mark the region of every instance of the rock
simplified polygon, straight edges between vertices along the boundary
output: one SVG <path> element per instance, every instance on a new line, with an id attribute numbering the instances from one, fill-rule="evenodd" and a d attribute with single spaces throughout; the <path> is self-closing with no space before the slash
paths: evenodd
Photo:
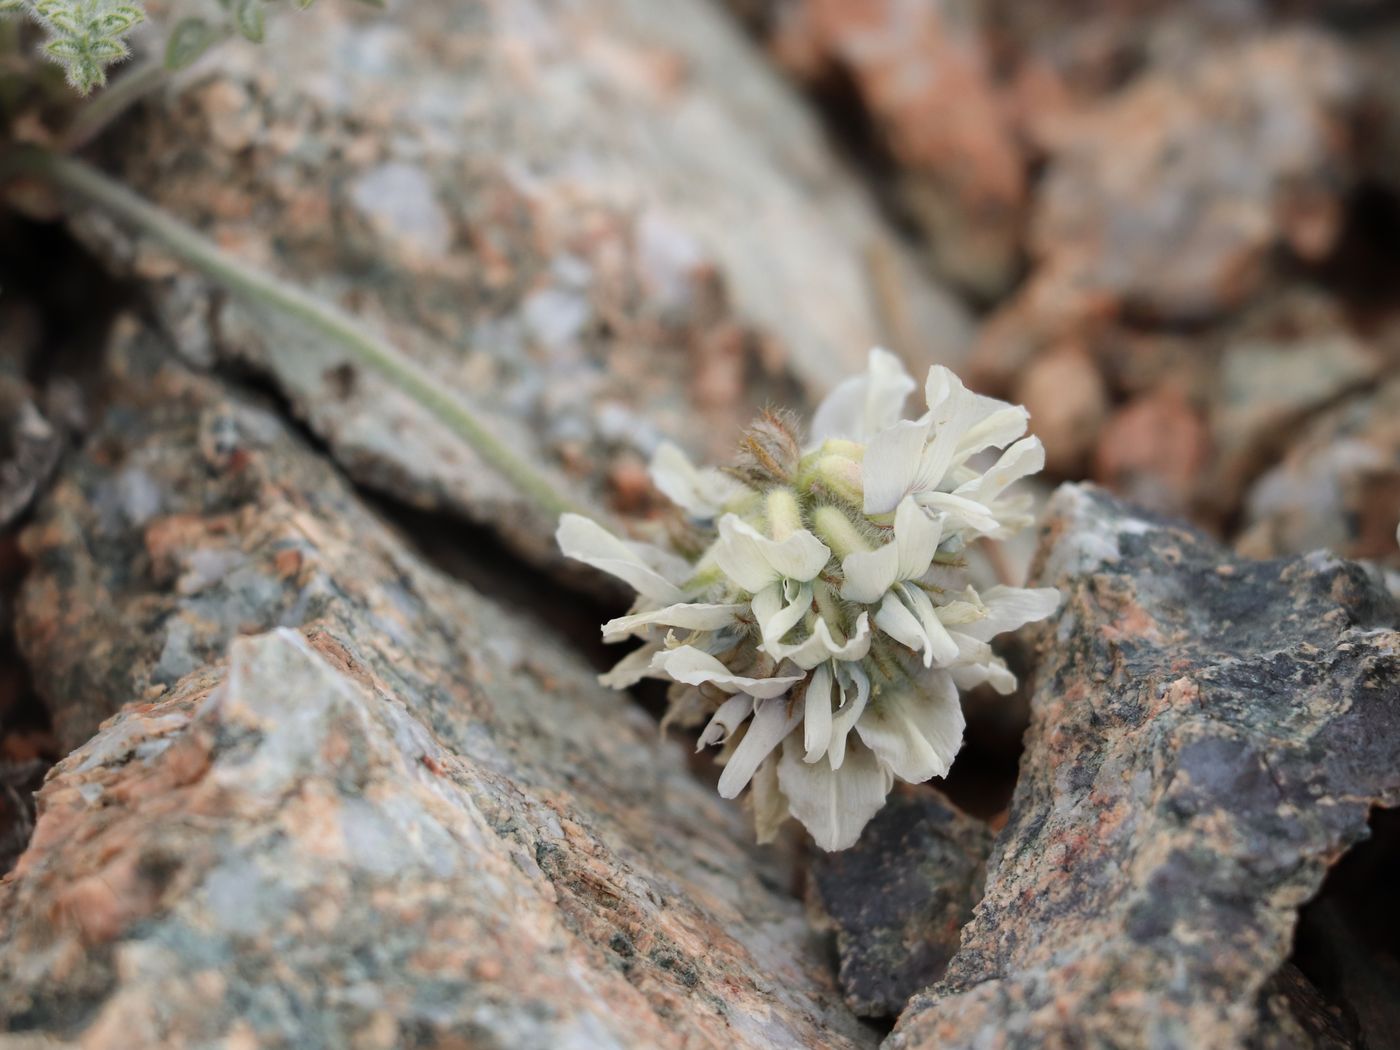
<path id="1" fill-rule="evenodd" d="M 834 930 L 840 964 L 839 981 L 847 1003 L 860 1017 L 896 1017 L 913 994 L 940 978 L 959 945 L 959 935 L 981 893 L 991 835 L 988 825 L 956 811 L 931 789 L 893 797 L 867 827 L 858 844 L 847 850 L 813 857 L 809 897 L 820 926 Z"/>
<path id="2" fill-rule="evenodd" d="M 1376 388 L 1353 396 L 1318 416 L 1296 436 L 1280 462 L 1257 479 L 1244 502 L 1243 529 L 1237 545 L 1242 553 L 1254 557 L 1276 557 L 1324 547 L 1350 557 L 1382 560 L 1400 569 L 1400 552 L 1396 545 L 1395 526 L 1400 520 L 1400 379 L 1393 378 Z"/>
<path id="3" fill-rule="evenodd" d="M 1357 176 L 1348 131 L 1361 100 L 1360 78 L 1345 50 L 1324 34 L 1286 30 L 1201 55 L 1183 69 L 1154 69 L 1103 106 L 1062 127 L 1035 213 L 1031 250 L 1041 266 L 1035 280 L 1051 282 L 1080 296 L 1108 295 L 1131 315 L 1167 321 L 1187 321 L 1213 317 L 1248 300 L 1270 274 L 1268 252 L 1283 244 L 1310 261 L 1325 257 L 1340 231 L 1341 197 Z"/>
<path id="4" fill-rule="evenodd" d="M 1012 400 L 1030 410 L 1032 431 L 1043 441 L 1046 451 L 1046 470 L 1061 477 L 1080 477 L 1109 411 L 1108 393 L 1098 366 L 1088 354 L 1074 346 L 1038 356 L 1029 366 L 1015 387 Z"/>
<path id="5" fill-rule="evenodd" d="M 776 855 L 753 848 L 742 816 L 687 772 L 684 756 L 634 704 L 603 689 L 554 632 L 434 571 L 358 500 L 338 474 L 264 410 L 152 357 L 149 337 L 131 336 L 117 356 L 110 405 L 87 446 L 46 501 L 28 539 L 36 566 L 25 590 L 20 627 L 39 684 L 71 739 L 100 712 L 131 702 L 49 775 L 32 844 L 0 889 L 0 1029 L 84 1046 L 519 1047 L 871 1046 L 875 1039 L 842 1006 Z"/>
<path id="6" fill-rule="evenodd" d="M 1314 295 L 1291 295 L 1272 302 L 1243 320 L 1224 337 L 1219 375 L 1211 410 L 1214 459 L 1205 489 L 1224 513 L 1233 511 L 1249 482 L 1279 457 L 1302 422 L 1348 393 L 1368 387 L 1383 371 L 1382 355 L 1353 332 L 1334 301 Z"/>
<path id="7" fill-rule="evenodd" d="M 10 525 L 26 510 L 56 466 L 63 449 L 63 433 L 49 421 L 38 405 L 34 390 L 23 380 L 0 372 L 0 528 Z"/>
<path id="8" fill-rule="evenodd" d="M 890 1050 L 985 1046 L 1244 1047 L 1259 1027 L 1261 994 L 1289 955 L 1298 908 L 1317 892 L 1329 865 L 1366 834 L 1369 809 L 1400 804 L 1400 607 L 1361 566 L 1319 553 L 1283 563 L 1238 560 L 1196 531 L 1138 515 L 1092 487 L 1064 486 L 1050 504 L 1037 578 L 1064 589 L 1067 601 L 1045 628 L 1031 721 L 1010 817 L 989 858 L 986 892 L 942 983 L 911 1001 L 888 1044 Z"/>
<path id="9" fill-rule="evenodd" d="M 1099 435 L 1094 464 L 1094 477 L 1136 504 L 1163 513 L 1188 515 L 1195 509 L 1202 477 L 1212 460 L 1211 434 L 1202 416 L 1174 383 L 1168 383 L 1116 410 Z"/>
<path id="10" fill-rule="evenodd" d="M 727 459 L 740 427 L 767 401 L 795 406 L 862 367 L 869 345 L 889 341 L 917 369 L 957 357 L 970 327 L 964 309 L 923 277 L 833 157 L 817 123 L 707 0 L 679 0 L 662 8 L 646 0 L 500 0 L 466 5 L 411 0 L 387 16 L 338 3 L 273 21 L 263 47 L 223 47 L 217 63 L 144 108 L 123 133 L 114 174 L 235 254 L 343 306 L 474 405 L 511 446 L 538 465 L 569 472 L 595 504 L 605 504 L 616 459 L 646 458 L 665 437 L 705 460 Z M 415 403 L 329 345 L 190 282 L 160 249 L 88 213 L 76 225 L 109 261 L 147 279 L 163 322 L 193 361 L 225 360 L 265 373 L 356 479 L 419 507 L 439 508 L 490 526 L 537 564 L 554 561 L 553 521 L 529 513 L 520 495 Z"/>
<path id="11" fill-rule="evenodd" d="M 916 4 L 885 0 L 853 5 L 835 0 L 796 0 L 771 19 L 770 46 L 782 66 L 816 88 L 842 77 L 851 84 L 880 144 L 898 168 L 901 198 L 925 231 L 938 271 L 987 299 L 1003 293 L 1016 275 L 1028 196 L 1027 156 L 1019 136 L 1010 95 L 997 81 L 995 53 L 980 6 L 941 0 Z"/>

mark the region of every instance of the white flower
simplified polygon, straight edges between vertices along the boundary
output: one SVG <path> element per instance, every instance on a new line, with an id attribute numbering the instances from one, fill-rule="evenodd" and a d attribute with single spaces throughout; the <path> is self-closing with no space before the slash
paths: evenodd
<path id="1" fill-rule="evenodd" d="M 732 475 L 694 467 L 674 445 L 659 448 L 651 466 L 657 487 L 685 512 L 700 555 L 684 559 L 655 547 L 621 540 L 586 519 L 566 514 L 557 535 L 563 552 L 628 582 L 639 593 L 634 609 L 602 626 L 608 642 L 639 636 L 643 644 L 599 680 L 621 689 L 651 675 L 673 682 L 671 718 L 709 714 L 698 744 L 725 748 L 719 793 L 731 799 L 750 786 L 759 841 L 770 841 L 786 816 L 797 817 L 825 850 L 851 846 L 897 779 L 916 783 L 946 774 L 961 744 L 964 722 L 957 691 L 985 683 L 1004 693 L 1015 688 L 1015 678 L 988 644 L 995 636 L 1052 614 L 1060 598 L 1055 590 L 995 586 L 978 590 L 961 555 L 966 545 L 982 537 L 1008 536 L 1029 522 L 1028 500 L 1008 491 L 1018 479 L 1041 468 L 1045 456 L 1038 440 L 1025 437 L 1026 410 L 971 393 L 947 369 L 931 368 L 925 387 L 927 410 L 917 421 L 899 418 L 915 384 L 891 353 L 872 349 L 866 373 L 841 383 L 817 411 L 809 443 L 801 444 L 782 415 L 768 413 L 745 437 L 746 454 Z M 992 448 L 1004 449 L 988 469 L 975 469 L 972 459 Z"/>

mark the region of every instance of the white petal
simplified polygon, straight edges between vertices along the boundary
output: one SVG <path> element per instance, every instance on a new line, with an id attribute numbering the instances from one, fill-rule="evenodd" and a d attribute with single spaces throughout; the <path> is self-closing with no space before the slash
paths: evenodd
<path id="1" fill-rule="evenodd" d="M 867 369 L 864 374 L 850 378 L 837 385 L 816 410 L 811 429 L 811 441 L 814 446 L 830 438 L 845 438 L 862 441 L 900 419 L 905 401 L 916 385 L 896 356 L 880 347 L 869 352 Z"/>
<path id="2" fill-rule="evenodd" d="M 647 598 L 666 604 L 681 602 L 684 597 L 683 591 L 653 566 L 665 563 L 666 553 L 656 550 L 642 552 L 643 545 L 628 543 L 614 536 L 596 522 L 577 514 L 566 513 L 561 518 L 556 534 L 556 539 L 562 552 L 567 556 L 622 579 Z"/>
<path id="3" fill-rule="evenodd" d="M 1029 420 L 1029 413 L 1024 407 L 993 401 L 999 406 L 966 432 L 959 444 L 956 460 L 961 461 L 989 447 L 1004 447 L 1022 436 L 1026 431 Z"/>
<path id="4" fill-rule="evenodd" d="M 961 744 L 965 724 L 956 688 L 947 674 L 921 678 L 920 684 L 929 690 L 888 691 L 868 706 L 856 726 L 857 735 L 897 777 L 912 783 L 919 783 L 935 776 L 945 776 Z"/>
<path id="5" fill-rule="evenodd" d="M 704 631 L 720 630 L 733 622 L 737 615 L 749 607 L 743 604 L 678 603 L 659 609 L 613 619 L 603 625 L 602 632 L 605 641 L 615 641 L 635 632 L 639 628 L 655 624 Z"/>
<path id="6" fill-rule="evenodd" d="M 727 502 L 741 494 L 745 488 L 738 480 L 720 471 L 711 468 L 702 470 L 695 467 L 680 448 L 669 442 L 664 442 L 656 450 L 650 464 L 650 473 L 656 487 L 672 502 L 699 518 L 715 518 Z"/>
<path id="7" fill-rule="evenodd" d="M 933 655 L 927 636 L 918 619 L 905 605 L 895 593 L 889 592 L 885 596 L 875 616 L 875 625 L 896 641 L 910 649 L 924 654 L 924 666 L 932 666 Z"/>
<path id="8" fill-rule="evenodd" d="M 957 687 L 965 691 L 983 684 L 990 684 L 995 691 L 1002 695 L 1008 695 L 1016 689 L 1017 682 L 1015 677 L 1000 658 L 995 658 L 988 663 L 953 667 L 947 670 Z"/>
<path id="9" fill-rule="evenodd" d="M 626 689 L 646 677 L 662 677 L 652 671 L 652 660 L 661 647 L 659 642 L 644 645 L 623 657 L 611 670 L 598 676 L 599 684 L 616 689 Z"/>
<path id="10" fill-rule="evenodd" d="M 919 579 L 928 570 L 937 551 L 942 531 L 942 522 L 929 516 L 910 495 L 900 501 L 895 517 L 893 541 L 875 551 L 856 553 L 843 560 L 845 581 L 840 594 L 848 600 L 869 604 L 879 600 L 896 581 Z"/>
<path id="11" fill-rule="evenodd" d="M 843 598 L 850 601 L 868 604 L 878 601 L 899 578 L 899 553 L 893 541 L 873 551 L 852 553 L 845 558 L 842 563 L 844 580 L 840 593 Z"/>
<path id="12" fill-rule="evenodd" d="M 911 486 L 914 491 L 934 491 L 953 465 L 960 445 L 970 428 L 993 410 L 986 406 L 990 400 L 968 392 L 956 375 L 941 366 L 932 367 L 925 386 L 929 409 L 926 419 L 930 425 L 928 442 Z"/>
<path id="13" fill-rule="evenodd" d="M 753 711 L 754 703 L 752 696 L 742 693 L 730 697 L 715 712 L 701 734 L 696 748 L 697 752 L 707 746 L 723 744 Z"/>
<path id="14" fill-rule="evenodd" d="M 974 638 L 986 641 L 997 635 L 1043 619 L 1051 615 L 1059 605 L 1060 593 L 1054 588 L 1023 589 L 998 585 L 980 595 L 987 610 L 985 617 L 962 627 L 962 631 Z"/>
<path id="15" fill-rule="evenodd" d="M 1040 439 L 1032 436 L 1018 441 L 1004 451 L 996 464 L 992 467 L 976 482 L 960 487 L 960 494 L 967 495 L 986 506 L 997 499 L 1005 489 L 1018 480 L 1043 469 L 1045 461 L 1045 451 Z M 963 493 L 962 489 L 972 489 Z"/>
<path id="16" fill-rule="evenodd" d="M 859 615 L 854 633 L 845 643 L 838 643 L 834 638 L 825 620 L 818 618 L 812 633 L 805 641 L 791 645 L 764 645 L 764 650 L 778 660 L 790 660 L 800 668 L 811 669 L 827 659 L 850 661 L 863 659 L 868 652 L 871 641 L 871 631 L 868 614 L 863 612 Z"/>
<path id="17" fill-rule="evenodd" d="M 888 513 L 896 508 L 900 501 L 911 489 L 918 474 L 929 432 L 928 421 L 901 421 L 877 433 L 869 443 L 862 464 L 864 498 L 863 509 L 869 515 Z"/>
<path id="18" fill-rule="evenodd" d="M 837 663 L 836 667 L 837 677 L 842 693 L 842 705 L 833 716 L 828 753 L 828 759 L 833 770 L 840 769 L 843 764 L 848 734 L 860 718 L 870 696 L 870 684 L 868 676 L 860 665 L 855 663 Z"/>
<path id="19" fill-rule="evenodd" d="M 652 668 L 662 672 L 675 681 L 691 685 L 710 683 L 728 693 L 743 692 L 757 699 L 778 696 L 788 691 L 793 684 L 802 680 L 805 675 L 764 678 L 753 678 L 732 674 L 717 657 L 691 646 L 682 646 L 656 653 L 652 661 Z"/>
<path id="20" fill-rule="evenodd" d="M 789 801 L 779 785 L 777 773 L 778 755 L 771 755 L 760 765 L 751 782 L 751 791 L 756 837 L 758 844 L 769 844 L 775 840 L 781 827 L 789 818 Z"/>
<path id="21" fill-rule="evenodd" d="M 874 754 L 857 741 L 853 742 L 846 760 L 839 770 L 833 770 L 827 762 L 808 764 L 802 761 L 802 750 L 794 740 L 785 743 L 778 767 L 779 784 L 789 800 L 790 812 L 806 827 L 818 846 L 827 851 L 846 849 L 855 843 L 864 827 L 883 805 L 888 789 L 887 778 Z"/>
<path id="22" fill-rule="evenodd" d="M 832 722 L 831 691 L 833 682 L 830 661 L 821 664 L 814 670 L 806 692 L 803 722 L 803 736 L 806 762 L 815 762 L 826 753 L 830 741 Z"/>
<path id="23" fill-rule="evenodd" d="M 792 581 L 784 581 L 771 584 L 753 596 L 751 605 L 765 647 L 777 645 L 788 632 L 800 621 L 812 605 L 812 589 L 810 584 L 798 584 Z"/>
<path id="24" fill-rule="evenodd" d="M 734 799 L 749 782 L 759 765 L 796 726 L 801 718 L 800 708 L 789 713 L 787 701 L 781 698 L 763 700 L 759 704 L 745 734 L 726 764 L 718 785 L 719 794 L 725 798 Z"/>
<path id="25" fill-rule="evenodd" d="M 917 498 L 922 505 L 943 515 L 946 531 L 950 534 L 963 530 L 970 530 L 980 533 L 989 533 L 1002 525 L 990 508 L 963 495 L 928 491 L 919 494 Z"/>
<path id="26" fill-rule="evenodd" d="M 895 520 L 895 540 L 899 557 L 898 577 L 902 580 L 912 580 L 921 577 L 928 569 L 936 552 L 941 538 L 942 526 L 941 521 L 927 514 L 912 497 L 905 497 L 897 510 Z"/>
<path id="27" fill-rule="evenodd" d="M 830 560 L 830 550 L 807 529 L 799 529 L 781 541 L 772 540 L 732 514 L 721 518 L 719 524 L 720 539 L 713 548 L 715 561 L 727 576 L 746 591 L 754 595 L 780 577 L 806 582 L 817 576 Z"/>

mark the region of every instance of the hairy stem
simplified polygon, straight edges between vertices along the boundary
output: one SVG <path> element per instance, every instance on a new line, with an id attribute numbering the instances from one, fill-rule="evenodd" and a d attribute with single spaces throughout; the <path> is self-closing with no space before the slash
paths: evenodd
<path id="1" fill-rule="evenodd" d="M 576 509 L 547 477 L 500 442 L 469 406 L 437 380 L 338 308 L 228 255 L 206 237 L 82 161 L 36 149 L 16 148 L 0 161 L 0 176 L 9 171 L 35 175 L 96 205 L 118 219 L 161 241 L 168 249 L 228 289 L 258 305 L 272 307 L 323 336 L 363 364 L 375 370 L 426 409 L 479 454 L 482 459 L 543 510 L 555 515 Z"/>

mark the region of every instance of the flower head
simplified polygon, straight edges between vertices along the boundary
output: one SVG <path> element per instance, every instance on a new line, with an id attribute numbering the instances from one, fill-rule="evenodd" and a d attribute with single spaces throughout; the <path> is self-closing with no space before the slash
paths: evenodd
<path id="1" fill-rule="evenodd" d="M 1029 499 L 1005 494 L 1014 481 L 1041 468 L 1045 455 L 1038 439 L 1026 436 L 1026 410 L 969 392 L 946 368 L 931 368 L 925 385 L 926 413 L 914 420 L 903 419 L 903 406 L 916 385 L 893 355 L 876 348 L 865 373 L 841 383 L 818 409 L 805 446 L 786 417 L 767 413 L 743 439 L 739 465 L 728 471 L 695 468 L 675 446 L 663 445 L 651 463 L 656 487 L 683 510 L 702 539 L 694 558 L 619 539 L 586 518 L 565 514 L 556 533 L 563 553 L 625 580 L 639 595 L 631 612 L 602 626 L 609 642 L 637 636 L 645 641 L 601 680 L 619 689 L 651 676 L 672 682 L 670 720 L 704 723 L 699 746 L 721 746 L 720 794 L 731 799 L 751 785 L 759 840 L 768 842 L 788 815 L 798 819 L 823 849 L 852 846 L 897 779 L 916 783 L 946 774 L 961 744 L 964 724 L 957 690 L 984 683 L 1009 693 L 1016 680 L 988 644 L 993 636 L 1050 615 L 1059 603 L 1055 589 L 975 588 L 962 553 L 971 540 L 1009 536 L 1030 522 Z M 992 448 L 1002 450 L 984 470 L 972 461 Z"/>

